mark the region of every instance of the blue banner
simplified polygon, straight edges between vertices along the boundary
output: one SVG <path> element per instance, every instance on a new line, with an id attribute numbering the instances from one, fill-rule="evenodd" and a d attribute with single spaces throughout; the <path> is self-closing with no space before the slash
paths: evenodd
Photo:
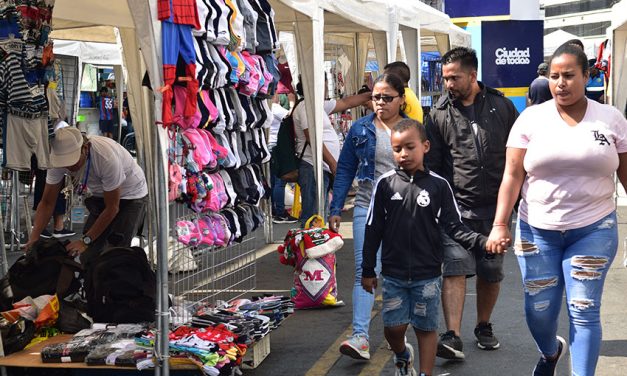
<path id="1" fill-rule="evenodd" d="M 449 15 L 451 18 L 474 17 L 497 16 L 510 15 L 510 0 L 445 0 L 445 13 Z"/>
<path id="2" fill-rule="evenodd" d="M 489 86 L 498 88 L 527 87 L 537 75 L 537 66 L 543 62 L 543 21 L 510 21 L 482 21 L 481 26 L 482 42 L 481 57 L 482 81 Z"/>

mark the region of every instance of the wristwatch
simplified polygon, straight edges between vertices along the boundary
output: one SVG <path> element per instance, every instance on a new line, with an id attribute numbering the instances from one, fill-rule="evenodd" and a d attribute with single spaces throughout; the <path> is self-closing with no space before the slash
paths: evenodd
<path id="1" fill-rule="evenodd" d="M 82 241 L 84 244 L 88 246 L 89 245 L 92 243 L 92 238 L 86 235 L 84 237 L 83 235 Z"/>

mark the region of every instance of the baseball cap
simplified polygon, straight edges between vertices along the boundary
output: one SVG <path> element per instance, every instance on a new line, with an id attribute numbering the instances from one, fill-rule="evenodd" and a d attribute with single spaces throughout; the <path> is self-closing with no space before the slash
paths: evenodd
<path id="1" fill-rule="evenodd" d="M 54 168 L 68 167 L 77 163 L 80 157 L 81 149 L 83 142 L 83 138 L 79 129 L 74 127 L 65 127 L 57 130 L 50 144 L 51 148 L 50 161 Z"/>
<path id="2" fill-rule="evenodd" d="M 549 67 L 548 64 L 543 62 L 544 63 L 539 64 L 537 70 L 539 72 L 544 72 L 548 71 Z"/>

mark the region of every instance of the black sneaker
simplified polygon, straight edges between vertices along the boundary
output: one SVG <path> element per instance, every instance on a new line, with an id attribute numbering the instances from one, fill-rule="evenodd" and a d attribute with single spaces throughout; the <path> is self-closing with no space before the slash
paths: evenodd
<path id="1" fill-rule="evenodd" d="M 285 213 L 281 215 L 277 215 L 273 216 L 273 223 L 295 223 L 299 220 L 289 215 L 286 211 Z"/>
<path id="2" fill-rule="evenodd" d="M 73 231 L 64 228 L 60 230 L 54 230 L 54 232 L 53 236 L 56 238 L 61 238 L 65 237 L 74 236 L 76 233 Z"/>
<path id="3" fill-rule="evenodd" d="M 43 238 L 47 238 L 45 239 L 50 238 L 54 236 L 46 229 L 45 229 L 41 232 L 40 237 Z"/>
<path id="4" fill-rule="evenodd" d="M 480 349 L 487 350 L 491 350 L 498 349 L 500 345 L 498 339 L 494 336 L 491 323 L 482 322 L 477 325 L 478 326 L 474 329 L 474 333 L 477 339 L 477 345 Z"/>
<path id="5" fill-rule="evenodd" d="M 463 343 L 460 337 L 456 335 L 454 331 L 450 330 L 440 335 L 440 339 L 438 343 L 437 353 L 437 357 L 452 360 L 460 360 L 465 358 L 463 351 Z"/>
<path id="6" fill-rule="evenodd" d="M 556 374 L 557 365 L 562 356 L 566 353 L 567 349 L 567 345 L 565 339 L 557 335 L 558 346 L 558 350 L 556 358 L 552 360 L 549 360 L 542 356 L 536 365 L 533 372 L 533 376 L 555 376 Z"/>

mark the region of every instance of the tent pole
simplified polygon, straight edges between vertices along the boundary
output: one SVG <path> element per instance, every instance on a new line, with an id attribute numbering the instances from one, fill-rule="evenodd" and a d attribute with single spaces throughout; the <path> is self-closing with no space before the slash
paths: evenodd
<path id="1" fill-rule="evenodd" d="M 116 138 L 118 143 L 121 144 L 122 130 L 123 106 L 123 91 L 124 79 L 123 70 L 121 65 L 115 65 L 114 68 L 114 72 L 116 84 L 116 90 L 118 113 L 118 123 L 117 134 Z M 121 44 L 121 42 L 118 43 Z"/>
<path id="2" fill-rule="evenodd" d="M 159 336 L 155 346 L 159 346 L 161 371 L 162 376 L 169 376 L 169 343 L 168 339 L 169 327 L 168 294 L 168 269 L 167 260 L 168 238 L 168 228 L 167 201 L 168 194 L 164 183 L 166 179 L 164 172 L 163 157 L 162 159 L 163 151 L 159 138 L 158 127 L 154 126 L 152 131 L 154 151 L 157 157 L 154 161 L 156 169 L 156 177 L 155 182 L 157 194 L 156 201 L 158 222 L 157 223 L 158 232 L 157 243 L 157 282 L 159 297 L 157 308 L 158 322 L 158 330 Z"/>

